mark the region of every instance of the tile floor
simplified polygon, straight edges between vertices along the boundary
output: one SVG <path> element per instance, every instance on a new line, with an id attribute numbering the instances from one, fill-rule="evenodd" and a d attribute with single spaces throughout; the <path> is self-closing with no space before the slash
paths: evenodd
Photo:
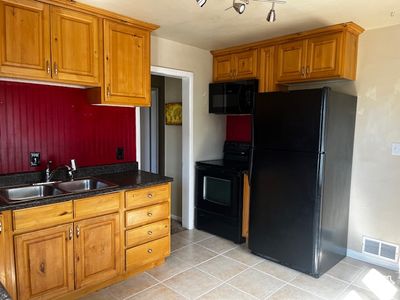
<path id="1" fill-rule="evenodd" d="M 239 246 L 231 242 L 198 230 L 191 230 L 177 233 L 172 236 L 171 255 L 164 265 L 82 298 L 86 300 L 121 300 L 148 299 L 152 300 L 163 299 L 212 299 L 216 300 L 255 299 L 273 299 L 294 300 L 323 299 L 354 300 L 375 299 L 379 300 L 400 299 L 400 282 L 398 274 L 392 271 L 370 265 L 350 258 L 346 258 L 318 280 L 311 277 L 258 257 L 252 254 L 243 246 Z"/>

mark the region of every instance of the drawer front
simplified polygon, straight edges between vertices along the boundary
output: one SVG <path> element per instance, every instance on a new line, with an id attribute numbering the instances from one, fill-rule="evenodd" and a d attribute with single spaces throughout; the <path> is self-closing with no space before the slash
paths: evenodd
<path id="1" fill-rule="evenodd" d="M 126 251 L 126 262 L 127 270 L 129 271 L 150 263 L 164 258 L 170 254 L 170 237 L 166 237 L 159 239 L 127 250 Z"/>
<path id="2" fill-rule="evenodd" d="M 129 211 L 126 212 L 126 227 L 134 227 L 154 222 L 160 220 L 165 219 L 169 217 L 169 202 L 165 202 L 160 204 L 141 208 Z"/>
<path id="3" fill-rule="evenodd" d="M 126 192 L 126 208 L 136 208 L 163 202 L 165 201 L 169 201 L 170 197 L 170 184 L 165 184 L 163 185 L 154 186 L 147 188 L 134 190 Z"/>
<path id="4" fill-rule="evenodd" d="M 120 193 L 115 193 L 111 194 L 101 195 L 94 197 L 92 197 L 74 201 L 74 208 L 75 218 L 81 218 L 85 217 L 98 216 L 102 214 L 106 214 L 114 212 L 119 210 L 120 206 Z"/>
<path id="5" fill-rule="evenodd" d="M 30 208 L 18 210 L 13 211 L 13 220 L 14 230 L 25 230 L 41 228 L 47 227 L 52 225 L 56 225 L 73 221 L 73 206 L 72 201 L 59 203 Z"/>
<path id="6" fill-rule="evenodd" d="M 168 219 L 142 226 L 141 227 L 129 230 L 126 231 L 126 246 L 129 247 L 138 245 L 146 243 L 150 241 L 158 239 L 168 235 L 170 230 L 170 223 L 169 219 Z"/>

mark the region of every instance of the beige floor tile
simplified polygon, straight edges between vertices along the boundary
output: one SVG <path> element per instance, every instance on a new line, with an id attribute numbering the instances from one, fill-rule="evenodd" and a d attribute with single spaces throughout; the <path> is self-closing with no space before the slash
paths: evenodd
<path id="1" fill-rule="evenodd" d="M 188 240 L 192 242 L 198 242 L 207 238 L 213 237 L 213 235 L 196 229 L 192 229 L 194 230 L 187 230 L 174 234 L 174 235 L 184 239 Z"/>
<path id="2" fill-rule="evenodd" d="M 382 299 L 400 299 L 400 286 L 399 277 L 398 273 L 390 270 L 375 266 L 373 267 L 369 267 L 363 270 L 358 276 L 352 284 L 370 291 L 377 296 Z"/>
<path id="3" fill-rule="evenodd" d="M 256 269 L 274 276 L 282 280 L 286 281 L 290 281 L 297 277 L 300 273 L 294 270 L 268 260 L 265 260 L 253 267 Z"/>
<path id="4" fill-rule="evenodd" d="M 175 234 L 171 236 L 171 251 L 174 251 L 181 248 L 186 246 L 190 244 L 192 242 L 190 241 L 182 238 L 178 236 Z"/>
<path id="5" fill-rule="evenodd" d="M 224 281 L 229 279 L 243 271 L 249 267 L 245 265 L 228 258 L 222 256 L 218 256 L 198 266 L 199 269 L 208 273 Z"/>
<path id="6" fill-rule="evenodd" d="M 301 274 L 294 279 L 294 280 L 290 283 L 309 292 L 318 296 L 329 299 L 333 299 L 342 293 L 348 285 L 348 284 L 340 280 L 334 278 L 327 275 L 324 275 L 317 279 L 305 274 Z"/>
<path id="7" fill-rule="evenodd" d="M 181 295 L 161 284 L 159 284 L 136 295 L 132 297 L 127 299 L 128 300 L 181 300 L 188 299 Z"/>
<path id="8" fill-rule="evenodd" d="M 271 300 L 322 300 L 323 298 L 318 297 L 302 290 L 297 288 L 290 285 L 286 285 L 275 293 L 266 299 Z"/>
<path id="9" fill-rule="evenodd" d="M 225 284 L 221 286 L 220 286 L 199 298 L 197 299 L 206 300 L 250 300 L 257 299 L 253 297 L 230 286 L 226 284 Z"/>
<path id="10" fill-rule="evenodd" d="M 126 280 L 120 283 L 115 284 L 108 288 L 109 292 L 117 299 L 124 299 L 135 294 L 144 290 L 145 289 L 157 284 L 158 282 L 146 273 L 142 273 Z"/>
<path id="11" fill-rule="evenodd" d="M 200 246 L 193 244 L 187 246 L 172 253 L 171 256 L 179 259 L 182 260 L 187 263 L 192 265 L 196 265 L 201 263 L 216 256 L 217 254 L 206 249 Z"/>
<path id="12" fill-rule="evenodd" d="M 250 269 L 235 277 L 227 283 L 259 299 L 264 299 L 269 295 L 273 293 L 283 286 L 285 283 L 275 278 L 257 270 Z"/>
<path id="13" fill-rule="evenodd" d="M 233 242 L 227 240 L 219 237 L 212 237 L 210 238 L 202 241 L 198 243 L 198 244 L 203 246 L 213 251 L 218 253 L 222 253 L 231 249 L 238 247 L 238 245 L 233 243 Z"/>
<path id="14" fill-rule="evenodd" d="M 81 298 L 78 299 L 82 300 L 115 300 L 118 298 L 113 297 L 110 293 L 108 289 L 104 289 L 90 294 Z"/>
<path id="15" fill-rule="evenodd" d="M 340 262 L 337 264 L 326 273 L 336 278 L 346 281 L 350 283 L 361 273 L 362 269 L 353 265 L 344 262 Z"/>
<path id="16" fill-rule="evenodd" d="M 369 291 L 353 285 L 351 285 L 339 296 L 338 300 L 382 300 L 384 299 L 379 299 L 375 294 Z"/>
<path id="17" fill-rule="evenodd" d="M 177 275 L 168 280 L 164 282 L 165 285 L 178 292 L 188 298 L 193 299 L 201 295 L 206 293 L 217 286 L 221 283 L 221 281 L 197 269 L 193 268 Z"/>
<path id="18" fill-rule="evenodd" d="M 362 261 L 354 259 L 349 257 L 346 257 L 341 261 L 346 263 L 357 267 L 363 269 L 369 267 L 370 265 Z"/>
<path id="19" fill-rule="evenodd" d="M 240 246 L 228 252 L 223 254 L 223 255 L 234 259 L 240 262 L 250 266 L 254 265 L 257 263 L 261 262 L 263 259 L 251 253 L 249 249 L 244 246 Z"/>
<path id="20" fill-rule="evenodd" d="M 168 257 L 163 265 L 157 267 L 147 271 L 150 275 L 161 281 L 165 280 L 173 276 L 190 268 L 192 266 L 175 257 Z"/>

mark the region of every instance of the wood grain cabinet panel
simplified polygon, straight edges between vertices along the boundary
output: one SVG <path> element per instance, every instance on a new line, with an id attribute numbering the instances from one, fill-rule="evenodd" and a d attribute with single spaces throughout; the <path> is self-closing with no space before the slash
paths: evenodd
<path id="1" fill-rule="evenodd" d="M 73 244 L 72 234 L 73 224 L 69 224 L 47 229 L 15 236 L 15 248 L 18 295 L 18 300 L 33 299 L 53 299 L 74 290 Z"/>
<path id="2" fill-rule="evenodd" d="M 277 81 L 282 82 L 305 79 L 306 73 L 305 65 L 306 55 L 306 50 L 307 40 L 301 40 L 299 41 L 293 41 L 281 44 L 277 48 L 278 53 L 276 66 L 277 68 Z"/>
<path id="3" fill-rule="evenodd" d="M 6 245 L 5 244 L 5 237 L 3 232 L 4 230 L 4 219 L 2 214 L 0 214 L 0 282 L 3 283 L 4 286 L 6 281 L 5 270 L 6 261 L 5 252 L 6 252 L 5 249 Z"/>
<path id="4" fill-rule="evenodd" d="M 109 21 L 104 21 L 104 45 L 105 87 L 105 103 L 111 104 L 151 106 L 150 95 L 150 35 L 149 31 L 126 25 Z"/>
<path id="5" fill-rule="evenodd" d="M 4 74 L 8 76 L 25 77 L 31 77 L 43 79 L 51 78 L 50 59 L 50 44 L 49 5 L 37 1 L 29 0 L 0 0 L 0 74 Z"/>
<path id="6" fill-rule="evenodd" d="M 134 227 L 139 226 L 161 220 L 169 217 L 170 213 L 169 208 L 169 202 L 163 202 L 163 203 L 155 205 L 145 207 L 129 211 L 126 212 L 126 227 Z"/>
<path id="7" fill-rule="evenodd" d="M 121 269 L 120 246 L 119 213 L 85 220 L 74 223 L 75 230 L 75 284 L 77 289 L 111 279 L 115 277 L 119 274 Z"/>
<path id="8" fill-rule="evenodd" d="M 74 201 L 74 212 L 75 218 L 86 218 L 98 216 L 106 214 L 113 213 L 119 210 L 120 206 L 120 193 L 111 193 L 113 194 L 98 195 L 98 196 L 81 199 Z"/>
<path id="9" fill-rule="evenodd" d="M 275 46 L 267 47 L 260 48 L 259 53 L 259 92 L 261 93 L 274 91 L 276 90 L 275 77 L 274 67 L 275 59 Z"/>
<path id="10" fill-rule="evenodd" d="M 52 38 L 51 42 L 52 52 L 52 58 L 53 78 L 65 81 L 74 81 L 78 83 L 99 84 L 99 19 L 95 16 L 66 9 L 58 7 L 51 7 L 51 28 Z"/>
<path id="11" fill-rule="evenodd" d="M 225 55 L 219 56 L 214 57 L 213 70 L 214 81 L 223 81 L 232 80 L 233 76 L 233 69 L 232 56 L 230 53 L 229 55 Z"/>
<path id="12" fill-rule="evenodd" d="M 153 223 L 136 228 L 126 231 L 126 246 L 129 247 L 142 244 L 168 235 L 170 230 L 170 220 L 166 219 L 158 222 Z"/>
<path id="13" fill-rule="evenodd" d="M 233 60 L 235 72 L 234 75 L 236 79 L 243 79 L 256 78 L 257 74 L 257 51 L 255 48 L 254 50 L 250 50 L 234 54 L 233 55 Z"/>
<path id="14" fill-rule="evenodd" d="M 143 188 L 126 192 L 126 208 L 136 208 L 150 205 L 163 202 L 165 201 L 169 201 L 170 197 L 170 184 L 164 184 L 162 185 L 154 186 L 147 188 Z"/>

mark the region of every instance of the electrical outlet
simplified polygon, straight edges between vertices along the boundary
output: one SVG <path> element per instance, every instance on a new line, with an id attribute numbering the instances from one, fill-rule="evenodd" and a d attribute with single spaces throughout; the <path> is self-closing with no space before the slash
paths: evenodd
<path id="1" fill-rule="evenodd" d="M 30 152 L 30 156 L 29 158 L 30 162 L 30 166 L 32 167 L 36 167 L 40 165 L 40 152 Z"/>
<path id="2" fill-rule="evenodd" d="M 116 152 L 116 159 L 119 160 L 123 160 L 124 158 L 124 148 L 122 147 L 117 147 Z"/>
<path id="3" fill-rule="evenodd" d="M 393 143 L 392 146 L 392 155 L 395 156 L 400 156 L 400 143 Z"/>

